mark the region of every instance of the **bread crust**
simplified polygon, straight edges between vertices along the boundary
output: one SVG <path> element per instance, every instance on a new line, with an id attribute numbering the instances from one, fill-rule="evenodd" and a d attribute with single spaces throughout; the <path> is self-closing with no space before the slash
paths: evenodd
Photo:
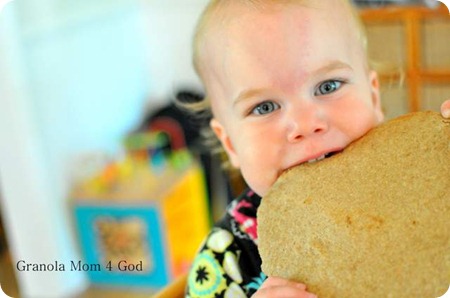
<path id="1" fill-rule="evenodd" d="M 316 163 L 300 165 L 283 174 L 263 199 L 258 211 L 258 238 L 263 272 L 270 276 L 277 276 L 305 283 L 310 291 L 322 298 L 337 297 L 341 298 L 364 297 L 439 297 L 449 288 L 450 280 L 450 122 L 434 112 L 420 112 L 406 115 L 384 123 L 347 147 L 343 152 Z"/>

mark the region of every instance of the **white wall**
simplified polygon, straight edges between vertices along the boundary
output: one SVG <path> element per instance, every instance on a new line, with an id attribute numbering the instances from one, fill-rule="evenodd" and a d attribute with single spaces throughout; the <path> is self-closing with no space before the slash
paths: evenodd
<path id="1" fill-rule="evenodd" d="M 150 76 L 154 79 L 150 82 L 153 96 L 156 98 L 163 98 L 171 96 L 171 92 L 176 90 L 179 86 L 192 86 L 200 88 L 200 82 L 194 72 L 191 62 L 192 51 L 191 42 L 193 35 L 195 22 L 206 4 L 207 0 L 172 1 L 154 0 L 143 1 L 145 8 L 145 19 L 148 30 L 147 42 L 150 65 Z"/>
<path id="2" fill-rule="evenodd" d="M 0 164 L 1 210 L 7 231 L 14 261 L 25 260 L 32 263 L 68 262 L 80 259 L 68 199 L 70 166 L 76 156 L 87 152 L 100 151 L 118 153 L 123 135 L 139 123 L 144 106 L 155 106 L 166 100 L 179 85 L 199 84 L 191 68 L 190 41 L 195 20 L 205 1 L 125 0 L 97 0 L 93 1 L 65 0 L 17 0 L 7 5 L 0 15 Z M 20 272 L 17 276 L 23 297 L 65 297 L 85 289 L 88 284 L 83 273 L 67 272 Z"/>

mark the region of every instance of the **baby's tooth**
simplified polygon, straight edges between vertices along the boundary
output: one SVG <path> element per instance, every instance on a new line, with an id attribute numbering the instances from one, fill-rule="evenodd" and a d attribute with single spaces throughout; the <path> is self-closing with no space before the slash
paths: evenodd
<path id="1" fill-rule="evenodd" d="M 308 163 L 312 163 L 318 161 L 319 161 L 325 158 L 325 155 L 323 155 L 315 159 L 308 160 Z"/>

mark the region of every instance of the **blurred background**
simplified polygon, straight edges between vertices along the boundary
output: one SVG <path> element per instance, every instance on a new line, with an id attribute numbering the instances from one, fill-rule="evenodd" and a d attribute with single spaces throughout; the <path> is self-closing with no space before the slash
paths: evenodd
<path id="1" fill-rule="evenodd" d="M 200 127 L 172 105 L 176 96 L 192 100 L 202 97 L 202 89 L 191 65 L 191 40 L 195 22 L 207 0 L 174 1 L 169 0 L 13 0 L 0 10 L 0 282 L 5 292 L 16 297 L 146 297 L 186 271 L 202 238 L 233 196 L 244 187 L 241 178 L 220 171 L 221 158 L 212 156 L 199 139 Z M 369 55 L 381 78 L 383 106 L 388 119 L 411 111 L 438 110 L 443 100 L 450 97 L 450 18 L 448 10 L 436 0 L 424 1 L 357 1 L 369 38 Z M 117 264 L 124 259 L 129 261 L 120 271 Z M 107 268 L 109 261 L 116 268 Z M 27 271 L 22 264 L 30 264 Z"/>

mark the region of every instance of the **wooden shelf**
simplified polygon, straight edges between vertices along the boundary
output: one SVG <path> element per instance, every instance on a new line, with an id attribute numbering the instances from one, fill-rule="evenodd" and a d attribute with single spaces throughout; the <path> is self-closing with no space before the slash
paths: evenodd
<path id="1" fill-rule="evenodd" d="M 412 112 L 421 110 L 425 108 L 424 102 L 431 102 L 430 99 L 424 98 L 424 85 L 429 84 L 442 85 L 443 98 L 431 100 L 437 104 L 450 97 L 450 72 L 450 63 L 441 65 L 428 66 L 426 62 L 430 60 L 437 60 L 436 56 L 450 53 L 450 16 L 446 7 L 442 4 L 435 9 L 431 9 L 423 6 L 390 6 L 382 8 L 360 10 L 360 14 L 368 34 L 369 60 L 374 58 L 370 56 L 385 55 L 391 65 L 383 70 L 378 70 L 381 83 L 386 82 L 398 81 L 400 88 L 407 88 L 407 111 Z M 393 111 L 389 104 L 395 100 L 388 98 L 382 98 L 384 107 L 389 113 L 387 118 L 398 116 L 404 111 Z M 426 36 L 428 44 L 424 41 L 426 31 L 434 35 L 430 37 Z M 438 24 L 439 26 L 429 26 L 425 29 L 426 24 Z M 438 49 L 432 49 L 438 45 Z M 381 65 L 384 61 L 379 61 Z"/>

